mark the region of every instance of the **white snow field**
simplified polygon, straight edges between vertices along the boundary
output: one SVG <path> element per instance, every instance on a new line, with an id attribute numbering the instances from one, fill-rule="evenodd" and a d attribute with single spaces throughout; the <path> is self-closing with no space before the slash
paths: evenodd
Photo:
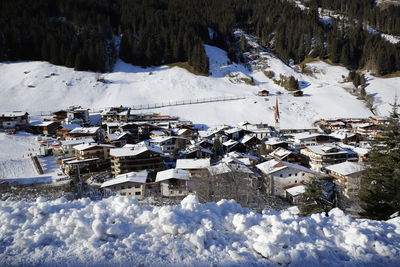
<path id="1" fill-rule="evenodd" d="M 44 174 L 40 175 L 36 171 L 30 156 L 31 155 L 39 154 L 37 136 L 23 132 L 20 132 L 15 135 L 7 135 L 0 132 L 0 181 L 5 180 L 9 182 L 15 181 L 19 183 L 27 184 L 34 183 L 51 183 L 53 178 L 57 178 L 57 171 L 58 167 L 54 157 L 38 158 L 41 164 L 44 172 Z"/>
<path id="2" fill-rule="evenodd" d="M 128 197 L 112 197 L 98 201 L 83 199 L 70 202 L 64 199 L 49 201 L 39 197 L 36 202 L 8 201 L 0 202 L 0 265 L 39 266 L 205 266 L 377 266 L 400 266 L 400 217 L 387 221 L 376 221 L 351 218 L 338 209 L 331 210 L 329 218 L 319 213 L 308 217 L 299 217 L 290 211 L 265 211 L 261 214 L 243 208 L 233 201 L 222 200 L 217 203 L 200 204 L 195 196 L 189 195 L 177 206 L 152 207 L 139 205 L 136 199 Z"/>
<path id="3" fill-rule="evenodd" d="M 210 62 L 211 77 L 196 76 L 181 68 L 164 66 L 145 69 L 128 64 L 118 59 L 113 72 L 102 75 L 108 83 L 97 82 L 95 72 L 79 72 L 69 68 L 52 65 L 46 62 L 24 62 L 0 63 L 0 111 L 25 110 L 34 114 L 40 111 L 52 111 L 72 105 L 80 105 L 96 109 L 112 106 L 146 104 L 224 96 L 247 96 L 244 100 L 211 103 L 161 108 L 152 111 L 183 117 L 196 123 L 209 125 L 234 124 L 243 121 L 258 123 L 262 122 L 273 124 L 275 99 L 277 91 L 282 93 L 279 98 L 282 128 L 309 128 L 315 120 L 325 117 L 367 117 L 373 114 L 362 103 L 342 88 L 350 85 L 342 82 L 343 76 L 347 76 L 348 70 L 342 67 L 332 66 L 322 62 L 306 64 L 318 72 L 315 76 L 301 74 L 268 52 L 261 52 L 260 55 L 266 68 L 249 70 L 240 64 L 230 64 L 225 51 L 218 48 L 205 45 Z M 295 97 L 265 76 L 262 70 L 273 70 L 279 80 L 280 73 L 286 76 L 293 75 L 300 81 L 305 97 Z M 373 78 L 376 85 L 367 87 L 368 93 L 383 91 L 391 91 L 391 87 L 399 85 L 400 80 Z M 256 92 L 264 89 L 270 91 L 270 96 L 265 98 L 256 96 Z M 254 78 L 255 86 L 244 83 L 240 78 Z M 377 105 L 386 105 L 390 102 L 390 97 L 385 97 Z M 149 112 L 149 110 L 137 111 L 140 112 Z"/>

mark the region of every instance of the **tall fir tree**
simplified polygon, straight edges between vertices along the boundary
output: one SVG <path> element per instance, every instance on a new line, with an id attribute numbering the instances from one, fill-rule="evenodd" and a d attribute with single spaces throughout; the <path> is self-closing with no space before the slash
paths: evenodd
<path id="1" fill-rule="evenodd" d="M 361 215 L 371 219 L 382 220 L 387 220 L 394 213 L 400 211 L 400 126 L 395 121 L 385 128 L 384 136 L 378 139 L 373 145 L 373 149 L 370 153 L 369 158 L 369 168 L 367 168 L 367 173 L 362 179 L 362 188 L 359 195 L 363 211 Z"/>

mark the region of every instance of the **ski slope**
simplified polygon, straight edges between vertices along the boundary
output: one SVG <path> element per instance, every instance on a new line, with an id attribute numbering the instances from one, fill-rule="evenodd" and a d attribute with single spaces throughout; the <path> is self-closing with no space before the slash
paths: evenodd
<path id="1" fill-rule="evenodd" d="M 278 92 L 282 93 L 279 98 L 282 128 L 310 128 L 315 120 L 322 118 L 345 117 L 367 117 L 373 114 L 362 103 L 343 89 L 343 76 L 347 76 L 348 70 L 342 67 L 332 66 L 322 62 L 315 62 L 307 65 L 315 70 L 315 76 L 304 75 L 282 62 L 272 54 L 265 52 L 259 54 L 268 67 L 263 70 L 273 70 L 278 78 L 281 73 L 286 76 L 293 75 L 301 82 L 305 97 L 295 97 L 265 76 L 262 70 L 254 69 L 250 70 L 241 64 L 230 64 L 225 51 L 211 46 L 205 46 L 210 62 L 210 77 L 196 76 L 181 68 L 164 66 L 143 69 L 118 60 L 113 72 L 102 75 L 107 83 L 98 82 L 94 72 L 80 72 L 64 67 L 52 65 L 46 62 L 12 62 L 0 63 L 0 111 L 25 110 L 34 114 L 43 111 L 53 111 L 73 105 L 82 105 L 96 110 L 111 106 L 148 104 L 172 101 L 224 96 L 247 96 L 244 100 L 162 108 L 153 111 L 179 116 L 199 124 L 215 125 L 224 124 L 235 124 L 242 121 L 257 123 L 263 122 L 273 124 L 275 99 Z M 373 86 L 367 88 L 368 93 L 373 94 L 379 90 L 385 90 L 384 97 L 380 98 L 376 105 L 385 106 L 390 102 L 390 97 L 386 97 L 386 91 L 391 91 L 391 87 L 400 84 L 399 79 L 386 79 L 374 78 Z M 270 96 L 265 98 L 256 96 L 257 91 L 264 89 L 270 91 Z M 241 82 L 241 78 L 253 79 L 256 85 L 254 86 Z M 381 116 L 388 110 L 383 108 Z"/>
<path id="2" fill-rule="evenodd" d="M 299 217 L 290 211 L 265 211 L 261 214 L 243 208 L 233 201 L 222 200 L 216 203 L 200 204 L 195 196 L 189 195 L 177 206 L 150 207 L 140 205 L 134 197 L 112 197 L 98 201 L 83 199 L 70 202 L 64 199 L 49 201 L 39 197 L 36 202 L 8 201 L 0 202 L 0 265 L 89 266 L 277 266 L 400 266 L 400 218 L 398 217 L 386 222 L 369 220 L 353 219 L 338 209 L 331 210 L 329 218 L 322 214 L 315 214 L 310 217 Z"/>

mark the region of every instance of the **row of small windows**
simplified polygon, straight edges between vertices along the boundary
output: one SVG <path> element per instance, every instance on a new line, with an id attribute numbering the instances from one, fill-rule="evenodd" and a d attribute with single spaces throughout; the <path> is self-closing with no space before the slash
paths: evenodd
<path id="1" fill-rule="evenodd" d="M 290 177 L 293 175 L 290 173 L 287 175 Z M 295 173 L 294 176 L 298 176 L 298 173 Z M 281 177 L 283 177 L 283 174 L 278 175 Z M 302 173 L 302 176 L 305 176 L 305 173 Z"/>

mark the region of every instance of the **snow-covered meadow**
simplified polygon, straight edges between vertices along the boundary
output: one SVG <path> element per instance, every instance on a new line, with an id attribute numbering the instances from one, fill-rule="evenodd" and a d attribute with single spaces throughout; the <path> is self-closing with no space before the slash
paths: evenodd
<path id="1" fill-rule="evenodd" d="M 137 67 L 118 60 L 112 72 L 101 75 L 107 83 L 98 82 L 94 72 L 80 72 L 64 67 L 52 65 L 46 62 L 10 62 L 0 63 L 0 111 L 25 110 L 34 115 L 42 111 L 52 111 L 72 105 L 80 105 L 94 109 L 124 105 L 128 106 L 173 101 L 225 96 L 245 96 L 247 99 L 241 100 L 169 107 L 158 109 L 140 111 L 145 112 L 151 111 L 180 116 L 196 123 L 209 125 L 226 124 L 235 124 L 242 121 L 257 123 L 263 122 L 273 124 L 275 97 L 279 97 L 282 128 L 310 128 L 313 122 L 321 118 L 348 117 L 367 117 L 373 115 L 362 102 L 342 88 L 352 86 L 348 83 L 343 83 L 343 77 L 348 76 L 348 70 L 343 67 L 330 65 L 323 62 L 314 62 L 306 65 L 316 71 L 313 76 L 302 74 L 284 63 L 269 52 L 261 52 L 260 55 L 266 68 L 250 70 L 243 65 L 229 62 L 226 51 L 210 46 L 205 46 L 210 62 L 210 77 L 196 76 L 181 68 L 165 66 L 148 68 Z M 387 108 L 380 109 L 380 106 L 385 107 L 392 102 L 393 94 L 392 88 L 400 85 L 399 78 L 386 79 L 371 77 L 371 82 L 367 89 L 368 93 L 378 95 L 377 108 L 381 115 L 386 115 Z M 295 97 L 289 92 L 275 84 L 272 79 L 265 76 L 262 70 L 273 70 L 278 80 L 281 73 L 286 76 L 293 75 L 301 82 L 301 87 L 305 95 L 304 97 Z M 266 98 L 256 96 L 257 92 L 265 89 L 271 92 Z M 241 82 L 240 78 L 254 79 L 255 86 Z"/>
<path id="2" fill-rule="evenodd" d="M 317 213 L 309 217 L 299 217 L 292 211 L 265 211 L 261 214 L 243 208 L 232 201 L 223 200 L 217 203 L 200 204 L 195 196 L 189 195 L 177 206 L 152 207 L 139 205 L 136 199 L 127 197 L 112 197 L 98 201 L 83 199 L 70 202 L 64 199 L 49 201 L 39 198 L 34 202 L 0 202 L 0 265 L 91 266 L 95 265 L 142 266 L 176 265 L 181 266 L 274 266 L 278 265 L 303 266 L 400 266 L 400 218 L 395 218 L 389 221 L 354 220 L 337 209 L 331 210 L 329 218 Z"/>

